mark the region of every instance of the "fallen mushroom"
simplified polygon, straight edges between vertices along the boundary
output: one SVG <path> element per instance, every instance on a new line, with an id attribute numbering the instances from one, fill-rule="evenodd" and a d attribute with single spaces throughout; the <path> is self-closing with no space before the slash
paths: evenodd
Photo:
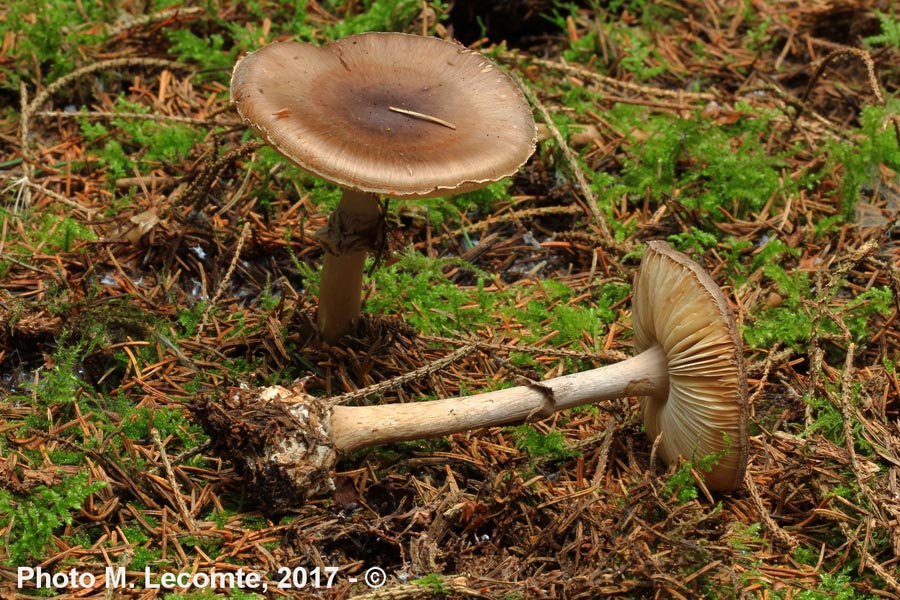
<path id="1" fill-rule="evenodd" d="M 739 336 L 726 297 L 700 266 L 662 242 L 650 242 L 634 282 L 633 315 L 635 356 L 622 362 L 533 384 L 463 397 L 411 403 L 364 406 L 330 405 L 327 401 L 276 385 L 260 391 L 238 390 L 223 406 L 208 404 L 200 414 L 216 450 L 230 456 L 239 470 L 269 497 L 287 499 L 288 503 L 331 490 L 330 470 L 339 454 L 372 445 L 442 436 L 472 429 L 537 420 L 571 407 L 629 396 L 640 396 L 646 432 L 652 441 L 661 436 L 657 452 L 667 464 L 681 457 L 694 460 L 714 454 L 719 458 L 709 471 L 701 473 L 709 490 L 728 491 L 741 486 L 747 461 L 748 443 L 747 391 Z"/>
<path id="2" fill-rule="evenodd" d="M 450 195 L 479 188 L 515 173 L 534 151 L 536 131 L 530 107 L 516 84 L 487 58 L 460 45 L 440 39 L 396 33 L 364 33 L 321 46 L 291 42 L 273 43 L 243 57 L 235 66 L 231 84 L 231 97 L 242 118 L 256 129 L 270 145 L 299 167 L 345 189 L 339 206 L 316 236 L 326 251 L 320 287 L 318 324 L 326 342 L 335 343 L 349 330 L 353 319 L 359 314 L 365 256 L 377 247 L 383 234 L 378 194 L 407 199 Z"/>

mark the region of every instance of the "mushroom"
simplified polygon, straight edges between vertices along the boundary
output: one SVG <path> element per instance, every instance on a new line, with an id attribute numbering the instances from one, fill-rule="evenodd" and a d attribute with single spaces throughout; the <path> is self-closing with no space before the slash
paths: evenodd
<path id="1" fill-rule="evenodd" d="M 654 440 L 661 436 L 659 453 L 667 465 L 680 457 L 698 459 L 711 454 L 721 455 L 714 467 L 705 476 L 706 487 L 715 491 L 729 491 L 742 485 L 748 454 L 748 411 L 746 375 L 743 364 L 742 342 L 729 305 L 723 293 L 702 267 L 664 242 L 657 241 L 649 243 L 634 282 L 632 306 L 635 359 L 649 352 L 662 351 L 667 382 L 665 387 L 640 395 L 643 420 L 648 437 Z"/>
<path id="2" fill-rule="evenodd" d="M 239 470 L 266 489 L 288 490 L 287 499 L 324 493 L 332 487 L 329 471 L 339 454 L 377 444 L 442 436 L 472 429 L 537 420 L 575 406 L 639 395 L 647 434 L 653 440 L 659 439 L 658 454 L 667 464 L 682 458 L 694 460 L 714 454 L 719 460 L 703 475 L 708 490 L 729 492 L 742 484 L 748 453 L 747 385 L 743 368 L 742 346 L 728 302 L 719 288 L 699 265 L 661 241 L 650 242 L 634 281 L 633 317 L 635 356 L 621 362 L 528 385 L 456 398 L 411 403 L 364 406 L 331 405 L 300 390 L 274 386 L 260 392 L 240 391 L 229 401 L 231 407 L 206 406 L 203 421 L 215 445 L 231 454 Z M 240 426 L 228 416 L 230 408 L 240 414 Z"/>
<path id="3" fill-rule="evenodd" d="M 353 319 L 359 314 L 365 256 L 378 246 L 383 234 L 378 195 L 402 198 L 428 198 L 474 190 L 515 173 L 535 150 L 536 130 L 529 104 L 516 84 L 487 58 L 458 44 L 435 38 L 396 33 L 363 33 L 320 46 L 290 42 L 273 43 L 244 56 L 235 66 L 231 83 L 231 97 L 239 113 L 275 149 L 299 167 L 344 189 L 339 206 L 315 237 L 326 250 L 320 286 L 318 324 L 325 341 L 334 343 L 349 330 Z"/>

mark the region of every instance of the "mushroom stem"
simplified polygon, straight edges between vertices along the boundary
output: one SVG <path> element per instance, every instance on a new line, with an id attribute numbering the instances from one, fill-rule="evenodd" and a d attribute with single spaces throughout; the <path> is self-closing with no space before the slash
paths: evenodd
<path id="1" fill-rule="evenodd" d="M 316 233 L 316 237 L 326 250 L 322 269 L 319 294 L 318 326 L 325 341 L 335 345 L 342 336 L 349 332 L 353 321 L 360 313 L 365 260 L 370 249 L 374 247 L 379 236 L 380 213 L 378 199 L 374 194 L 345 190 L 336 211 L 330 216 L 328 225 Z"/>
<path id="2" fill-rule="evenodd" d="M 329 473 L 340 453 L 370 445 L 442 436 L 467 430 L 544 418 L 559 410 L 626 396 L 640 396 L 646 431 L 651 440 L 661 439 L 659 455 L 668 465 L 682 457 L 718 456 L 715 465 L 703 475 L 709 491 L 730 491 L 743 484 L 748 452 L 747 389 L 740 338 L 726 297 L 700 266 L 664 243 L 650 241 L 634 282 L 633 311 L 635 357 L 619 363 L 504 390 L 463 397 L 415 403 L 356 407 L 339 406 L 306 394 L 300 384 L 291 389 L 275 385 L 262 390 L 232 389 L 220 404 L 205 402 L 197 410 L 215 450 L 234 458 L 236 468 L 256 486 L 259 481 L 269 495 L 280 494 L 273 504 L 292 505 L 298 497 L 311 496 L 334 488 Z"/>
<path id="3" fill-rule="evenodd" d="M 468 430 L 545 418 L 558 411 L 582 405 L 629 396 L 650 396 L 665 399 L 668 393 L 668 368 L 664 351 L 658 344 L 627 360 L 588 371 L 566 375 L 541 382 L 469 396 L 413 403 L 364 406 L 333 406 L 330 419 L 330 439 L 334 450 L 345 452 L 368 446 L 406 440 L 433 438 Z"/>

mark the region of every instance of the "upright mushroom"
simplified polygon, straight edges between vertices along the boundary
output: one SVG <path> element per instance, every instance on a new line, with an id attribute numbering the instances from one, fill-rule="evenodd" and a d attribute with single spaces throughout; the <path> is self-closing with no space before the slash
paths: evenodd
<path id="1" fill-rule="evenodd" d="M 406 198 L 425 198 L 469 191 L 514 174 L 533 152 L 537 133 L 530 108 L 516 84 L 487 58 L 460 45 L 435 38 L 395 33 L 367 33 L 351 36 L 320 47 L 293 42 L 273 43 L 245 56 L 235 65 L 231 85 L 232 100 L 243 119 L 254 127 L 272 147 L 301 168 L 345 189 L 339 206 L 316 236 L 326 251 L 320 288 L 318 324 L 325 340 L 332 344 L 347 332 L 360 310 L 364 261 L 368 252 L 377 247 L 382 232 L 378 195 Z"/>
<path id="2" fill-rule="evenodd" d="M 287 498 L 318 494 L 331 488 L 329 470 L 340 452 L 396 441 L 429 438 L 472 429 L 541 419 L 566 408 L 627 396 L 640 396 L 646 432 L 654 441 L 660 435 L 660 455 L 667 464 L 681 457 L 694 460 L 715 454 L 719 460 L 703 476 L 710 491 L 729 491 L 742 485 L 748 454 L 747 390 L 740 339 L 726 297 L 701 267 L 663 242 L 649 242 L 634 284 L 633 312 L 635 356 L 624 361 L 585 372 L 566 375 L 534 384 L 463 397 L 414 403 L 365 406 L 334 406 L 299 391 L 276 386 L 257 392 L 239 392 L 228 402 L 241 414 L 239 429 L 225 408 L 208 404 L 201 417 L 215 444 L 232 457 L 238 469 L 265 489 L 287 490 Z"/>

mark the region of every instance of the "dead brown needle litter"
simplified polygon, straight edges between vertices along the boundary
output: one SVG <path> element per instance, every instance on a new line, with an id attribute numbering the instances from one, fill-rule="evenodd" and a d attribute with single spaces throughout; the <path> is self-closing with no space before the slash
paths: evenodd
<path id="1" fill-rule="evenodd" d="M 571 407 L 629 396 L 640 396 L 643 420 L 649 437 L 658 443 L 658 455 L 668 464 L 682 457 L 694 460 L 716 454 L 719 458 L 709 471 L 702 472 L 709 490 L 726 492 L 742 485 L 748 454 L 747 388 L 740 341 L 730 308 L 723 294 L 700 266 L 662 242 L 650 242 L 634 282 L 633 312 L 635 356 L 618 363 L 533 384 L 457 398 L 399 404 L 342 407 L 305 394 L 302 390 L 273 386 L 260 391 L 238 390 L 225 402 L 226 408 L 208 405 L 200 417 L 219 450 L 231 455 L 239 471 L 252 479 L 254 484 L 291 502 L 332 490 L 330 471 L 339 454 L 370 445 L 443 436 L 467 430 L 537 420 Z"/>
<path id="2" fill-rule="evenodd" d="M 231 81 L 231 97 L 239 113 L 270 145 L 299 167 L 344 189 L 342 199 L 325 226 L 315 236 L 325 250 L 319 296 L 318 325 L 326 342 L 335 343 L 348 332 L 360 311 L 365 257 L 379 246 L 383 228 L 378 199 L 379 195 L 410 199 L 450 195 L 476 189 L 515 173 L 534 152 L 537 134 L 531 110 L 520 88 L 489 59 L 456 43 L 435 38 L 396 33 L 363 33 L 320 46 L 292 42 L 272 43 L 245 56 L 236 64 Z"/>

